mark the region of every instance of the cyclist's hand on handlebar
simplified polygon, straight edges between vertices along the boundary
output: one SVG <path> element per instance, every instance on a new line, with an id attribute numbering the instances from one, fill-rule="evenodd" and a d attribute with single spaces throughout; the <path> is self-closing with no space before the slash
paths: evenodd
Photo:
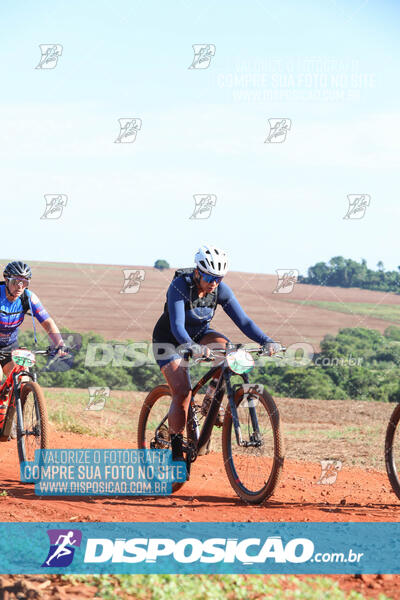
<path id="1" fill-rule="evenodd" d="M 67 348 L 68 347 L 63 345 L 56 348 L 57 351 L 56 356 L 60 358 L 65 357 L 70 355 L 69 349 Z"/>
<path id="2" fill-rule="evenodd" d="M 187 359 L 192 358 L 197 361 L 206 360 L 211 360 L 211 350 L 207 346 L 203 346 L 199 344 L 193 343 L 183 344 L 178 350 L 179 355 L 185 360 L 189 360 Z"/>
<path id="3" fill-rule="evenodd" d="M 280 343 L 274 342 L 267 342 L 267 343 L 263 345 L 263 350 L 262 354 L 266 354 L 267 356 L 271 356 L 281 351 L 282 347 Z"/>
<path id="4" fill-rule="evenodd" d="M 211 350 L 206 346 L 197 344 L 193 344 L 190 349 L 191 355 L 193 359 L 203 359 L 201 358 L 207 359 L 209 358 L 211 354 Z"/>
<path id="5" fill-rule="evenodd" d="M 70 349 L 66 346 L 62 344 L 62 345 L 56 347 L 52 346 L 49 346 L 48 351 L 49 354 L 53 357 L 60 358 L 65 357 L 70 355 Z"/>

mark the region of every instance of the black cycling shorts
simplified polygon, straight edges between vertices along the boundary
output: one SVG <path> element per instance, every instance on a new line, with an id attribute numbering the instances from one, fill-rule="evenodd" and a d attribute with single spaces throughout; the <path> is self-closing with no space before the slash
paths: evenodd
<path id="1" fill-rule="evenodd" d="M 12 342 L 14 343 L 4 346 L 0 346 L 0 355 L 2 351 L 10 351 L 14 349 L 19 347 L 19 345 L 17 341 Z M 3 367 L 11 361 L 11 358 L 4 358 L 0 359 L 0 366 Z"/>

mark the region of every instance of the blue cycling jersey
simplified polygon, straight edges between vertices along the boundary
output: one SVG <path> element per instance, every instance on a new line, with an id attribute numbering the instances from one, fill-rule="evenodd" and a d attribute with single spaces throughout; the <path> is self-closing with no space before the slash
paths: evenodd
<path id="1" fill-rule="evenodd" d="M 24 320 L 25 315 L 22 304 L 21 297 L 11 302 L 6 298 L 6 287 L 4 284 L 0 286 L 0 347 L 11 344 L 17 340 L 18 334 L 18 329 Z M 35 294 L 28 290 L 26 292 L 30 299 L 30 304 L 32 315 L 41 323 L 50 317 L 49 315 Z"/>
<path id="2" fill-rule="evenodd" d="M 192 295 L 193 287 L 189 284 L 193 283 L 193 279 L 182 275 L 178 277 L 170 284 L 167 294 L 167 302 L 168 314 L 164 313 L 156 325 L 153 336 L 155 341 L 171 341 L 171 333 L 179 344 L 198 342 L 206 334 L 215 312 L 215 308 L 208 306 L 200 306 L 199 302 L 194 308 Z M 222 281 L 218 286 L 217 299 L 217 304 L 221 305 L 224 311 L 247 337 L 261 345 L 272 341 L 245 313 L 229 286 Z M 195 292 L 197 297 L 197 289 Z"/>

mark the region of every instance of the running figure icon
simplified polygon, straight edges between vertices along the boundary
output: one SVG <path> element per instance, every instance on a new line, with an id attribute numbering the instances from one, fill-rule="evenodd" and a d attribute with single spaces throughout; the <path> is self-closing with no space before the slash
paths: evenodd
<path id="1" fill-rule="evenodd" d="M 63 556 L 68 555 L 74 553 L 71 549 L 66 546 L 72 545 L 78 541 L 73 539 L 74 534 L 72 530 L 65 535 L 60 535 L 56 542 L 57 548 L 51 556 L 46 562 L 47 565 L 50 566 L 50 562 L 57 557 L 61 558 Z M 60 543 L 61 538 L 63 541 Z"/>
<path id="2" fill-rule="evenodd" d="M 46 559 L 42 566 L 43 567 L 65 567 L 71 564 L 73 559 L 76 548 L 80 546 L 82 538 L 82 532 L 79 530 L 59 529 L 47 530 L 50 541 L 50 548 Z"/>

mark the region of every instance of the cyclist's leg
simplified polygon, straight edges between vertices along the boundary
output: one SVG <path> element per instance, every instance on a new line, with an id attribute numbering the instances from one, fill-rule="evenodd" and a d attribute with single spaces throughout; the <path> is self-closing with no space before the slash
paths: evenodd
<path id="1" fill-rule="evenodd" d="M 191 395 L 191 387 L 188 367 L 182 367 L 182 358 L 178 358 L 168 362 L 161 370 L 170 388 L 172 395 L 172 400 L 168 416 L 169 429 L 170 433 L 171 441 L 172 459 L 175 461 L 184 460 L 183 453 L 183 434 L 187 420 L 188 411 Z"/>
<path id="2" fill-rule="evenodd" d="M 206 333 L 201 339 L 199 343 L 202 345 L 208 346 L 211 349 L 225 349 L 226 345 L 230 340 L 222 334 L 214 330 L 209 329 Z M 221 427 L 223 422 L 225 411 L 222 405 L 221 405 L 215 422 L 216 426 Z M 218 380 L 219 376 L 219 372 L 217 372 L 216 381 Z M 208 410 L 208 406 L 204 410 Z"/>
<path id="3" fill-rule="evenodd" d="M 169 429 L 171 438 L 173 460 L 183 459 L 183 433 L 186 423 L 191 394 L 191 386 L 188 366 L 183 366 L 184 362 L 181 356 L 176 352 L 176 341 L 167 335 L 155 335 L 156 329 L 153 333 L 153 351 L 155 359 L 161 370 L 171 391 L 172 400 L 168 416 Z"/>
<path id="4" fill-rule="evenodd" d="M 0 428 L 3 432 L 5 416 L 7 411 L 8 405 L 7 400 L 8 396 L 8 392 L 3 388 L 0 394 Z M 8 359 L 3 359 L 0 363 L 0 385 L 2 385 L 3 371 L 7 376 L 6 369 L 9 363 Z"/>
<path id="5" fill-rule="evenodd" d="M 161 370 L 170 388 L 172 395 L 172 401 L 168 417 L 170 434 L 179 434 L 183 433 L 187 419 L 187 415 L 191 394 L 191 386 L 188 367 L 182 367 L 182 358 L 172 360 L 162 367 Z"/>
<path id="6" fill-rule="evenodd" d="M 213 349 L 225 349 L 226 345 L 230 340 L 225 336 L 219 332 L 215 331 L 216 330 L 209 329 L 205 334 L 200 340 L 199 342 L 201 345 L 205 345 Z"/>
<path id="7" fill-rule="evenodd" d="M 7 377 L 13 368 L 14 367 L 14 363 L 12 361 L 8 361 L 8 362 L 0 367 L 1 369 L 2 367 L 2 373 Z"/>
<path id="8" fill-rule="evenodd" d="M 5 359 L 1 361 L 0 362 L 0 386 L 4 375 L 5 379 L 7 377 L 13 368 L 14 366 L 13 362 L 8 360 L 9 359 Z"/>
<path id="9" fill-rule="evenodd" d="M 1 360 L 0 361 L 0 383 L 4 374 L 5 378 L 6 377 L 8 376 L 15 365 L 14 364 L 9 358 L 5 358 Z M 14 342 L 8 345 L 0 347 L 0 350 L 5 351 L 10 351 L 16 348 L 18 348 L 18 343 L 19 342 L 15 341 Z"/>

